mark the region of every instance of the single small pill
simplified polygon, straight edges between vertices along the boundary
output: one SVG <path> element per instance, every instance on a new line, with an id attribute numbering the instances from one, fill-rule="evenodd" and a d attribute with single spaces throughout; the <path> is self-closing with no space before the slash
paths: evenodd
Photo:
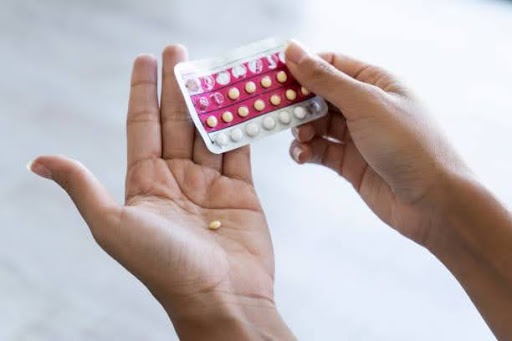
<path id="1" fill-rule="evenodd" d="M 265 117 L 262 122 L 263 126 L 266 130 L 271 130 L 275 128 L 276 124 L 275 120 L 271 117 Z"/>
<path id="2" fill-rule="evenodd" d="M 272 95 L 270 99 L 271 104 L 275 106 L 279 106 L 281 103 L 281 97 L 278 95 Z"/>
<path id="3" fill-rule="evenodd" d="M 232 122 L 234 117 L 233 118 L 233 114 L 229 111 L 227 111 L 222 114 L 222 120 L 227 123 L 228 123 Z"/>
<path id="4" fill-rule="evenodd" d="M 218 121 L 216 117 L 214 116 L 209 116 L 206 121 L 207 125 L 212 128 L 216 127 L 218 125 Z"/>
<path id="5" fill-rule="evenodd" d="M 250 81 L 251 82 L 247 82 L 245 86 L 245 91 L 249 94 L 251 94 L 255 92 L 256 90 L 256 84 L 254 82 Z"/>
<path id="6" fill-rule="evenodd" d="M 254 137 L 258 135 L 260 131 L 260 129 L 258 125 L 256 123 L 252 122 L 253 123 L 248 124 L 246 128 L 246 131 L 249 136 Z"/>
<path id="7" fill-rule="evenodd" d="M 238 88 L 231 88 L 228 92 L 228 97 L 232 100 L 237 100 L 240 96 L 240 90 L 239 92 Z"/>
<path id="8" fill-rule="evenodd" d="M 286 72 L 285 71 L 281 71 L 277 73 L 276 78 L 279 83 L 285 83 L 287 81 L 288 77 Z"/>
<path id="9" fill-rule="evenodd" d="M 216 230 L 220 229 L 220 228 L 222 225 L 221 221 L 217 220 L 210 222 L 209 226 L 207 227 L 211 230 Z"/>
<path id="10" fill-rule="evenodd" d="M 261 82 L 261 86 L 265 88 L 269 88 L 272 84 L 272 81 L 270 77 L 268 76 L 266 76 L 262 78 L 260 84 Z"/>
<path id="11" fill-rule="evenodd" d="M 298 106 L 293 109 L 293 112 L 296 118 L 301 120 L 305 118 L 307 114 L 307 112 L 305 108 L 301 106 Z"/>
<path id="12" fill-rule="evenodd" d="M 236 128 L 237 129 L 232 130 L 230 134 L 231 140 L 235 142 L 240 142 L 243 138 L 243 133 L 240 129 Z"/>
<path id="13" fill-rule="evenodd" d="M 227 145 L 229 141 L 228 142 L 228 138 L 224 133 L 220 133 L 216 136 L 215 140 L 219 146 L 223 147 Z"/>
<path id="14" fill-rule="evenodd" d="M 305 96 L 311 95 L 310 94 L 311 92 L 307 89 L 305 87 L 301 87 L 301 91 L 300 89 L 302 95 Z"/>
<path id="15" fill-rule="evenodd" d="M 254 103 L 254 107 L 257 111 L 261 111 L 265 109 L 265 102 L 262 100 L 256 100 Z"/>
<path id="16" fill-rule="evenodd" d="M 242 106 L 240 107 L 239 107 L 238 111 L 238 115 L 243 118 L 247 117 L 249 114 L 249 108 L 246 106 Z"/>
<path id="17" fill-rule="evenodd" d="M 282 111 L 280 112 L 279 113 L 279 120 L 282 124 L 287 125 L 291 123 L 291 116 L 289 112 L 287 111 Z"/>
<path id="18" fill-rule="evenodd" d="M 285 94 L 286 98 L 290 101 L 294 101 L 297 97 L 297 94 L 295 90 L 289 89 L 288 89 Z"/>

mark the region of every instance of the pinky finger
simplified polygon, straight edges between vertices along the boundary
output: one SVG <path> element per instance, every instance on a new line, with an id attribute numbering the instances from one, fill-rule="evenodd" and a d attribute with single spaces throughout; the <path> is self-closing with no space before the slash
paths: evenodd
<path id="1" fill-rule="evenodd" d="M 343 160 L 345 152 L 345 145 L 321 137 L 317 137 L 307 143 L 301 143 L 296 140 L 293 141 L 290 148 L 290 155 L 297 163 L 302 164 L 308 163 L 319 164 L 329 168 L 340 174 L 342 170 Z"/>

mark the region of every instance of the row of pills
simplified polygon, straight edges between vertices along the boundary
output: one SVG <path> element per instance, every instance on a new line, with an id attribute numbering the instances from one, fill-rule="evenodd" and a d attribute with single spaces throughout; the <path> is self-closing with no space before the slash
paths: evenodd
<path id="1" fill-rule="evenodd" d="M 235 143 L 239 143 L 244 137 L 244 131 L 247 136 L 254 138 L 260 134 L 262 130 L 270 131 L 276 128 L 278 120 L 284 127 L 290 125 L 292 121 L 292 114 L 297 120 L 301 121 L 305 119 L 308 113 L 317 114 L 322 111 L 322 107 L 318 102 L 314 101 L 307 106 L 299 105 L 289 110 L 282 110 L 277 113 L 277 117 L 275 118 L 271 115 L 266 116 L 258 123 L 253 121 L 248 123 L 244 129 L 237 127 L 229 131 L 228 133 L 220 132 L 215 135 L 214 140 L 220 147 L 228 146 L 230 140 Z"/>
<path id="2" fill-rule="evenodd" d="M 255 93 L 257 89 L 257 84 L 253 81 L 249 81 L 245 84 L 244 89 L 247 94 L 251 94 Z M 233 87 L 228 90 L 228 97 L 232 100 L 236 100 L 240 98 L 240 93 L 239 88 Z M 267 89 L 271 87 L 273 83 L 271 76 L 265 76 L 259 82 L 262 88 Z M 282 84 L 286 82 L 288 78 L 288 76 L 285 71 L 281 71 L 276 74 L 276 80 Z"/>
<path id="3" fill-rule="evenodd" d="M 259 112 L 265 110 L 266 106 L 265 100 L 260 99 L 256 99 L 253 104 L 254 109 Z M 277 94 L 273 94 L 269 99 L 270 104 L 276 107 L 280 106 L 282 102 L 282 97 Z M 287 89 L 284 94 L 285 98 L 289 101 L 295 101 L 297 98 L 297 92 L 292 89 Z M 234 117 L 233 113 L 230 111 L 225 111 L 221 116 L 222 121 L 226 123 L 230 123 L 233 121 Z M 210 115 L 206 120 L 206 124 L 211 128 L 215 128 L 219 122 L 216 116 Z M 238 108 L 237 113 L 241 118 L 245 118 L 249 115 L 250 111 L 247 106 L 242 106 Z M 311 94 L 306 88 L 302 87 L 300 91 L 303 96 L 307 96 Z"/>
<path id="4" fill-rule="evenodd" d="M 238 80 L 267 71 L 272 71 L 284 65 L 284 52 L 279 52 L 279 53 L 266 56 L 266 57 L 256 59 L 240 64 L 234 66 L 230 69 L 223 70 L 223 71 L 202 77 L 200 81 L 202 84 L 203 90 L 210 91 L 216 88 L 226 86 L 233 80 L 237 81 Z M 198 85 L 190 84 L 191 89 L 199 90 Z M 283 77 L 282 73 L 279 77 Z M 191 83 L 196 81 L 192 80 Z"/>
<path id="5" fill-rule="evenodd" d="M 244 93 L 247 95 L 252 95 L 256 93 L 258 89 L 257 81 L 251 80 L 238 87 L 234 86 L 228 89 L 226 93 L 216 92 L 199 96 L 194 100 L 199 110 L 204 111 L 208 110 L 211 104 L 215 104 L 218 107 L 222 107 L 226 97 L 232 101 L 236 101 L 243 97 Z M 268 75 L 261 78 L 258 83 L 262 90 L 270 89 L 274 84 L 274 78 L 279 85 L 284 86 L 287 81 L 288 81 L 289 77 L 286 71 L 279 71 L 272 77 Z M 302 88 L 301 91 L 306 97 L 310 92 L 306 89 Z"/>

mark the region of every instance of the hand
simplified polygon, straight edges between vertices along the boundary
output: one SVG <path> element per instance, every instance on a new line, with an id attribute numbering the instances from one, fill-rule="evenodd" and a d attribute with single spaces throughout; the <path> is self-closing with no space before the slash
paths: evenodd
<path id="1" fill-rule="evenodd" d="M 303 86 L 327 99 L 333 106 L 327 117 L 299 128 L 294 133 L 296 138 L 291 147 L 291 154 L 298 163 L 317 163 L 332 169 L 347 179 L 356 189 L 371 209 L 384 221 L 406 236 L 426 247 L 450 270 L 468 294 L 498 339 L 512 341 L 512 215 L 489 191 L 478 182 L 422 110 L 410 93 L 392 76 L 384 70 L 338 54 L 329 53 L 313 56 L 296 43 L 291 43 L 286 52 L 287 66 Z"/>
<path id="2" fill-rule="evenodd" d="M 390 74 L 381 69 L 339 54 L 325 53 L 318 57 L 312 55 L 297 43 L 291 43 L 286 52 L 287 64 L 293 74 L 303 86 L 327 99 L 333 106 L 326 117 L 300 127 L 294 131 L 295 139 L 290 150 L 292 157 L 299 163 L 314 163 L 323 165 L 339 173 L 351 183 L 371 209 L 384 221 L 406 236 L 422 245 L 426 245 L 432 233 L 440 227 L 432 223 L 431 216 L 437 201 L 442 194 L 448 178 L 455 174 L 469 175 L 469 171 L 449 145 L 431 120 L 427 117 L 411 94 Z"/>
<path id="3" fill-rule="evenodd" d="M 163 51 L 163 63 L 161 107 L 158 102 L 157 87 L 157 60 L 144 54 L 136 59 L 133 70 L 127 124 L 128 156 L 125 206 L 119 206 L 95 177 L 80 163 L 63 157 L 49 156 L 39 157 L 30 166 L 35 173 L 54 180 L 69 194 L 87 223 L 95 239 L 103 249 L 142 281 L 165 308 L 181 338 L 197 339 L 208 335 L 209 339 L 240 339 L 265 333 L 280 338 L 292 338 L 275 308 L 273 291 L 274 273 L 274 260 L 269 230 L 252 181 L 249 146 L 221 155 L 215 155 L 209 152 L 190 120 L 184 101 L 179 91 L 173 71 L 175 64 L 186 59 L 186 51 L 181 46 L 170 46 Z M 210 221 L 221 220 L 221 229 L 214 231 L 208 229 Z"/>

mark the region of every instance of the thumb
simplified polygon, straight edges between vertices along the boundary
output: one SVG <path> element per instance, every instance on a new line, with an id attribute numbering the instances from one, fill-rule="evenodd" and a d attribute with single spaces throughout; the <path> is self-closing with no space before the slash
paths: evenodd
<path id="1" fill-rule="evenodd" d="M 292 74 L 302 86 L 324 98 L 340 109 L 346 117 L 348 119 L 360 118 L 359 113 L 364 114 L 364 110 L 353 110 L 361 107 L 362 103 L 368 102 L 374 92 L 371 85 L 361 82 L 338 69 L 323 59 L 311 53 L 296 41 L 291 41 L 286 49 L 285 54 L 286 64 Z"/>
<path id="2" fill-rule="evenodd" d="M 99 181 L 87 168 L 77 161 L 61 156 L 42 156 L 37 158 L 28 165 L 29 170 L 42 177 L 53 180 L 58 184 L 67 192 L 91 230 L 96 240 L 101 244 L 99 239 L 103 240 L 105 234 L 103 230 L 108 230 L 108 226 L 112 225 L 116 222 L 120 208 L 114 200 Z"/>

